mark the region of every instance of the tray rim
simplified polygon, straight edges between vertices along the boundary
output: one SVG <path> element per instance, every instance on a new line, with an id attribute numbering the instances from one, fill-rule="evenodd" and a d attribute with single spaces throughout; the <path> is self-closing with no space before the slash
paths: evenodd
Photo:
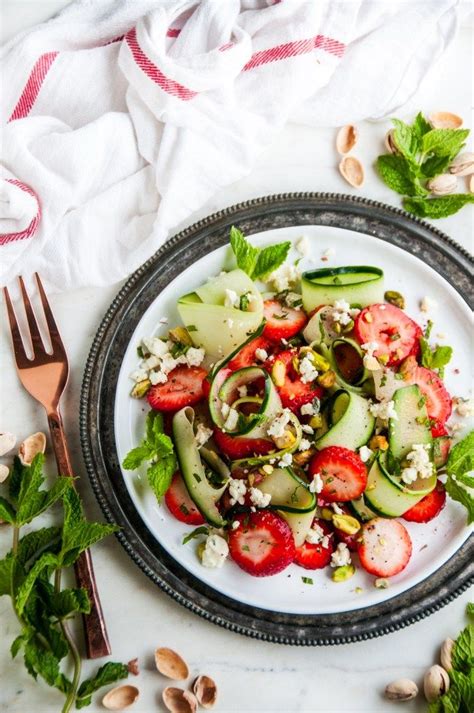
<path id="1" fill-rule="evenodd" d="M 229 206 L 194 223 L 173 236 L 129 277 L 110 305 L 97 330 L 85 366 L 80 398 L 80 441 L 85 464 L 94 493 L 107 520 L 115 523 L 117 518 L 98 473 L 97 453 L 93 446 L 89 428 L 90 402 L 94 389 L 94 368 L 101 350 L 107 342 L 108 331 L 119 308 L 125 304 L 139 281 L 155 266 L 165 254 L 182 245 L 194 235 L 205 229 L 218 229 L 220 222 L 224 222 L 231 217 L 251 220 L 279 210 L 291 212 L 301 208 L 321 209 L 327 204 L 337 212 L 370 215 L 370 208 L 378 211 L 383 222 L 408 227 L 430 246 L 439 249 L 462 270 L 469 274 L 474 265 L 474 260 L 464 248 L 436 227 L 397 208 L 363 197 L 336 193 L 316 192 L 298 192 L 263 196 Z M 264 619 L 269 610 L 263 610 L 229 599 L 204 583 L 202 589 L 207 590 L 203 602 L 198 604 L 190 596 L 179 591 L 149 566 L 123 529 L 115 535 L 131 558 L 149 578 L 176 601 L 200 616 L 229 630 L 262 640 L 295 645 L 331 645 L 371 639 L 397 630 L 423 619 L 441 608 L 465 591 L 474 580 L 474 565 L 471 554 L 474 536 L 470 537 L 449 561 L 429 577 L 398 596 L 386 601 L 394 603 L 434 579 L 439 580 L 439 590 L 426 595 L 406 609 L 387 616 L 376 616 L 363 631 L 361 625 L 347 627 L 352 630 L 345 633 L 342 626 L 330 626 L 328 632 L 321 626 L 324 619 L 338 615 L 295 615 L 278 613 L 279 618 L 310 618 L 316 626 L 303 627 L 288 623 L 269 623 Z M 233 602 L 249 612 L 245 615 L 234 611 L 236 621 L 226 617 L 225 601 Z M 473 300 L 457 284 L 453 286 L 472 309 Z M 214 598 L 224 600 L 224 608 L 220 602 L 209 611 L 206 607 L 208 603 L 215 604 Z M 374 605 L 356 611 L 368 613 L 380 605 Z M 174 573 L 170 573 L 175 585 L 180 583 Z M 99 445 L 99 459 L 103 456 Z M 384 239 L 374 234 L 375 239 Z M 448 576 L 440 577 L 444 571 Z M 99 405 L 93 403 L 96 411 Z"/>

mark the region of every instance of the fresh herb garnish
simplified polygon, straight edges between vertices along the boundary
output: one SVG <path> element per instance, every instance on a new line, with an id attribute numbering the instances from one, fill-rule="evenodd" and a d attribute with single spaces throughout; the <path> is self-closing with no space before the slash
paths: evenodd
<path id="1" fill-rule="evenodd" d="M 194 325 L 188 325 L 185 327 L 188 332 L 193 332 L 197 331 L 197 327 Z"/>
<path id="2" fill-rule="evenodd" d="M 466 204 L 474 202 L 474 195 L 469 193 L 455 194 L 432 198 L 426 198 L 429 194 L 428 180 L 445 172 L 462 148 L 469 133 L 468 129 L 433 129 L 420 112 L 411 125 L 394 118 L 393 142 L 397 153 L 379 156 L 377 160 L 377 168 L 382 179 L 391 189 L 404 196 L 403 205 L 406 210 L 420 217 L 441 218 L 455 213 Z"/>
<path id="3" fill-rule="evenodd" d="M 135 470 L 145 461 L 149 463 L 147 470 L 148 481 L 158 500 L 162 498 L 168 489 L 177 466 L 176 456 L 171 438 L 164 433 L 163 424 L 163 418 L 162 413 L 152 410 L 148 414 L 146 421 L 146 434 L 140 445 L 131 450 L 124 459 L 122 465 L 125 470 Z"/>
<path id="4" fill-rule="evenodd" d="M 304 576 L 301 577 L 301 578 L 304 584 L 311 585 L 315 584 L 314 583 L 312 578 Z"/>
<path id="5" fill-rule="evenodd" d="M 77 647 L 66 622 L 77 614 L 87 614 L 90 610 L 90 602 L 86 590 L 81 588 L 61 588 L 62 571 L 72 566 L 82 552 L 101 539 L 117 530 L 116 526 L 90 522 L 85 519 L 80 498 L 74 489 L 72 477 L 57 477 L 50 489 L 44 488 L 45 480 L 43 473 L 44 455 L 38 454 L 30 466 L 23 466 L 19 459 L 15 458 L 9 482 L 9 498 L 0 497 L 0 516 L 12 525 L 13 545 L 11 550 L 0 562 L 0 595 L 10 596 L 15 613 L 22 631 L 11 644 L 12 658 L 22 651 L 26 668 L 35 679 L 40 676 L 51 686 L 56 688 L 66 696 L 62 713 L 67 713 L 75 704 L 78 709 L 90 704 L 92 693 L 103 686 L 128 676 L 127 668 L 124 664 L 110 662 L 100 669 L 95 677 L 80 684 L 81 660 Z M 32 523 L 35 518 L 56 503 L 61 503 L 63 510 L 61 525 L 31 530 L 22 536 L 21 528 Z M 64 672 L 69 658 L 73 663 L 73 676 L 70 680 Z"/>
<path id="6" fill-rule="evenodd" d="M 453 447 L 449 455 L 448 460 L 446 465 L 447 479 L 445 487 L 451 498 L 459 502 L 466 507 L 468 516 L 468 525 L 474 521 L 474 431 L 471 431 L 467 436 Z"/>
<path id="7" fill-rule="evenodd" d="M 249 298 L 248 293 L 245 293 L 240 296 L 239 305 L 239 309 L 242 311 L 248 311 L 250 300 L 249 302 Z"/>
<path id="8" fill-rule="evenodd" d="M 441 378 L 444 376 L 444 368 L 450 361 L 452 357 L 453 351 L 452 347 L 448 346 L 438 346 L 433 349 L 430 346 L 428 342 L 428 337 L 431 331 L 432 323 L 429 323 L 424 335 L 419 339 L 421 354 L 421 365 L 432 370 L 437 370 Z"/>
<path id="9" fill-rule="evenodd" d="M 292 243 L 288 241 L 263 248 L 257 248 L 251 245 L 245 237 L 242 232 L 233 226 L 230 231 L 230 243 L 236 259 L 238 267 L 248 274 L 253 279 L 263 279 L 283 264 L 287 257 Z"/>
<path id="10" fill-rule="evenodd" d="M 198 537 L 202 535 L 208 536 L 210 531 L 207 526 L 200 526 L 191 531 L 190 533 L 183 537 L 182 544 L 186 544 L 193 539 Z"/>

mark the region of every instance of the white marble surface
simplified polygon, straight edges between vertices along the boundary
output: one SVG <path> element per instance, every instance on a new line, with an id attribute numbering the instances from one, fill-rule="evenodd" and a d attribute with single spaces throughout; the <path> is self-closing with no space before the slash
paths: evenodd
<path id="1" fill-rule="evenodd" d="M 466 593 L 436 614 L 404 630 L 372 641 L 330 648 L 293 648 L 258 642 L 221 629 L 194 616 L 162 593 L 132 562 L 113 537 L 94 548 L 95 567 L 113 649 L 113 659 L 126 661 L 138 655 L 142 671 L 139 678 L 133 680 L 141 690 L 141 698 L 132 710 L 142 713 L 161 709 L 160 694 L 166 683 L 154 670 L 152 652 L 160 644 L 179 650 L 188 660 L 193 675 L 202 672 L 213 676 L 219 685 L 219 710 L 225 712 L 344 712 L 387 713 L 395 707 L 381 697 L 386 682 L 404 675 L 420 682 L 425 668 L 435 662 L 439 645 L 446 636 L 454 636 L 464 625 L 464 607 L 473 594 Z M 221 192 L 188 222 L 241 200 L 282 191 L 313 190 L 351 192 L 335 170 L 334 131 L 287 126 L 275 144 L 260 156 L 251 175 Z M 101 289 L 87 289 L 55 296 L 51 300 L 70 357 L 71 375 L 64 405 L 65 420 L 77 475 L 84 475 L 78 436 L 78 400 L 83 367 L 95 330 L 119 285 Z M 457 39 L 418 92 L 413 103 L 413 110 L 448 109 L 463 115 L 469 126 L 471 108 L 469 60 L 472 55 L 472 29 L 463 27 Z M 61 697 L 41 684 L 35 684 L 19 662 L 11 662 L 7 647 L 18 631 L 7 599 L 3 597 L 0 601 L 0 710 L 15 713 L 50 713 L 60 709 Z M 20 387 L 13 365 L 6 327 L 2 320 L 0 343 L 2 410 L 0 431 L 11 430 L 21 438 L 36 430 L 45 429 L 44 413 Z M 367 167 L 367 180 L 362 195 L 397 205 L 397 197 L 378 180 L 371 165 L 380 150 L 387 123 L 365 123 L 360 125 L 361 139 L 358 153 Z M 3 1 L 2 39 L 46 17 L 67 3 L 63 1 Z M 469 207 L 457 215 L 436 223 L 467 249 L 472 249 L 473 210 Z M 89 517 L 100 518 L 100 513 L 85 476 L 79 483 Z M 427 710 L 421 695 L 403 708 L 411 713 Z M 6 528 L 0 530 L 0 555 L 9 548 L 9 534 Z M 103 710 L 98 701 L 89 710 L 93 712 Z M 85 662 L 85 671 L 91 670 L 95 664 Z"/>

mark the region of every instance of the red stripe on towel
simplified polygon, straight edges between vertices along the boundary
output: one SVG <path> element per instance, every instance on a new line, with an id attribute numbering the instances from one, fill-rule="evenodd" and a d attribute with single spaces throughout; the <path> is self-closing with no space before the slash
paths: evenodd
<path id="1" fill-rule="evenodd" d="M 345 50 L 345 45 L 337 40 L 321 35 L 315 37 L 286 43 L 264 50 L 254 53 L 249 61 L 244 68 L 244 72 L 268 63 L 312 52 L 315 49 L 319 49 L 342 58 Z"/>
<path id="2" fill-rule="evenodd" d="M 32 220 L 27 228 L 22 231 L 14 233 L 8 233 L 0 234 L 0 245 L 19 240 L 29 238 L 35 233 L 41 218 L 41 207 L 36 193 L 27 185 L 15 179 L 4 179 L 8 182 L 19 187 L 22 190 L 33 196 L 36 200 L 38 208 L 36 216 Z"/>
<path id="3" fill-rule="evenodd" d="M 8 121 L 24 118 L 29 114 L 36 100 L 45 78 L 57 56 L 59 52 L 51 52 L 41 55 L 34 65 L 21 95 Z"/>

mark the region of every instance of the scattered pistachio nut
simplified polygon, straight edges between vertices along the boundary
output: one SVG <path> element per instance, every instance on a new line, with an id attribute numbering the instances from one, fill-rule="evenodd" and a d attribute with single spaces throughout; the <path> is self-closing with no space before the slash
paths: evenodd
<path id="1" fill-rule="evenodd" d="M 293 455 L 293 463 L 298 466 L 302 467 L 306 466 L 315 454 L 317 450 L 312 447 L 308 449 L 294 454 Z"/>
<path id="2" fill-rule="evenodd" d="M 274 436 L 273 440 L 278 449 L 283 449 L 291 447 L 295 443 L 296 439 L 295 435 L 289 430 L 285 429 L 282 436 Z"/>
<path id="3" fill-rule="evenodd" d="M 452 668 L 452 655 L 453 649 L 455 642 L 451 638 L 447 638 L 441 645 L 440 654 L 440 661 L 441 665 L 446 671 L 450 671 Z"/>
<path id="4" fill-rule="evenodd" d="M 189 670 L 188 666 L 181 656 L 171 649 L 166 647 L 162 647 L 155 650 L 155 661 L 157 670 L 163 675 L 174 680 L 185 680 L 189 675 Z"/>
<path id="5" fill-rule="evenodd" d="M 456 191 L 457 183 L 457 177 L 450 173 L 439 175 L 427 182 L 427 186 L 433 195 L 441 196 L 444 195 L 448 195 Z"/>
<path id="6" fill-rule="evenodd" d="M 456 129 L 462 126 L 463 122 L 462 118 L 455 114 L 450 112 L 435 112 L 429 116 L 429 121 L 432 127 L 436 129 L 443 129 L 447 128 Z"/>
<path id="7" fill-rule="evenodd" d="M 332 577 L 331 577 L 334 582 L 338 583 L 346 581 L 352 577 L 355 573 L 355 569 L 354 565 L 350 564 L 349 565 L 345 565 L 335 568 L 332 573 Z"/>
<path id="8" fill-rule="evenodd" d="M 336 148 L 338 152 L 343 155 L 347 154 L 353 149 L 357 142 L 358 138 L 358 131 L 356 127 L 352 125 L 346 125 L 339 129 L 336 139 Z"/>
<path id="9" fill-rule="evenodd" d="M 309 421 L 309 425 L 314 429 L 320 428 L 322 425 L 322 417 L 320 414 L 316 414 L 311 417 Z"/>
<path id="10" fill-rule="evenodd" d="M 388 579 L 384 578 L 377 578 L 374 580 L 374 584 L 375 588 L 382 589 L 386 589 L 389 587 L 389 583 Z"/>
<path id="11" fill-rule="evenodd" d="M 151 382 L 148 378 L 144 380 L 136 383 L 133 387 L 130 393 L 131 396 L 138 399 L 143 398 L 146 394 L 151 386 Z"/>
<path id="12" fill-rule="evenodd" d="M 172 713 L 195 713 L 198 706 L 198 701 L 193 693 L 176 687 L 168 687 L 163 690 L 162 697 L 165 707 Z"/>
<path id="13" fill-rule="evenodd" d="M 465 152 L 458 155 L 452 162 L 449 169 L 451 173 L 460 176 L 464 176 L 474 174 L 474 152 Z"/>
<path id="14" fill-rule="evenodd" d="M 376 435 L 371 438 L 369 442 L 369 448 L 372 450 L 379 450 L 384 451 L 388 450 L 389 445 L 386 437 L 382 435 Z"/>
<path id="15" fill-rule="evenodd" d="M 408 701 L 416 697 L 418 693 L 418 688 L 415 682 L 409 679 L 403 678 L 394 681 L 387 685 L 385 689 L 385 697 L 392 701 L 397 701 L 401 702 Z"/>
<path id="16" fill-rule="evenodd" d="M 281 387 L 284 385 L 286 376 L 286 368 L 284 363 L 280 360 L 276 360 L 272 368 L 271 376 L 273 381 L 277 387 Z"/>
<path id="17" fill-rule="evenodd" d="M 386 133 L 384 143 L 386 148 L 389 153 L 395 154 L 399 153 L 399 152 L 394 140 L 394 135 L 395 129 L 391 129 Z"/>
<path id="18" fill-rule="evenodd" d="M 346 514 L 340 515 L 334 513 L 332 520 L 334 526 L 339 530 L 349 535 L 356 534 L 360 529 L 360 523 L 356 518 Z"/>
<path id="19" fill-rule="evenodd" d="M 14 448 L 17 440 L 15 435 L 9 432 L 0 433 L 0 456 L 6 455 L 10 451 Z"/>
<path id="20" fill-rule="evenodd" d="M 329 370 L 321 374 L 317 378 L 317 384 L 326 389 L 332 388 L 336 381 L 336 375 L 333 370 Z"/>
<path id="21" fill-rule="evenodd" d="M 102 700 L 102 704 L 107 710 L 119 711 L 129 707 L 135 703 L 139 697 L 139 689 L 132 685 L 126 684 L 113 688 L 106 694 Z"/>
<path id="22" fill-rule="evenodd" d="M 403 296 L 400 292 L 392 290 L 384 292 L 384 300 L 389 303 L 402 309 L 406 308 L 405 307 L 405 300 Z"/>
<path id="23" fill-rule="evenodd" d="M 186 328 L 181 326 L 178 326 L 174 328 L 169 330 L 169 336 L 172 341 L 176 343 L 184 344 L 188 346 L 192 346 L 193 342 L 191 336 Z"/>
<path id="24" fill-rule="evenodd" d="M 36 432 L 28 437 L 20 444 L 19 451 L 19 457 L 22 464 L 28 466 L 31 464 L 35 456 L 40 453 L 44 453 L 46 448 L 46 437 L 44 433 L 40 432 Z"/>
<path id="25" fill-rule="evenodd" d="M 6 465 L 2 464 L 0 464 L 0 483 L 3 483 L 8 477 L 9 473 L 9 469 Z"/>
<path id="26" fill-rule="evenodd" d="M 449 676 L 446 670 L 442 667 L 438 665 L 434 665 L 425 673 L 424 680 L 424 692 L 426 700 L 430 703 L 435 701 L 449 690 L 450 682 Z"/>
<path id="27" fill-rule="evenodd" d="M 339 171 L 346 181 L 353 187 L 358 188 L 362 186 L 364 182 L 364 171 L 362 163 L 356 158 L 352 156 L 345 156 L 339 164 Z"/>
<path id="28" fill-rule="evenodd" d="M 215 705 L 217 698 L 217 687 L 213 679 L 205 675 L 201 675 L 196 678 L 193 687 L 193 691 L 199 704 L 206 709 L 210 709 Z"/>

